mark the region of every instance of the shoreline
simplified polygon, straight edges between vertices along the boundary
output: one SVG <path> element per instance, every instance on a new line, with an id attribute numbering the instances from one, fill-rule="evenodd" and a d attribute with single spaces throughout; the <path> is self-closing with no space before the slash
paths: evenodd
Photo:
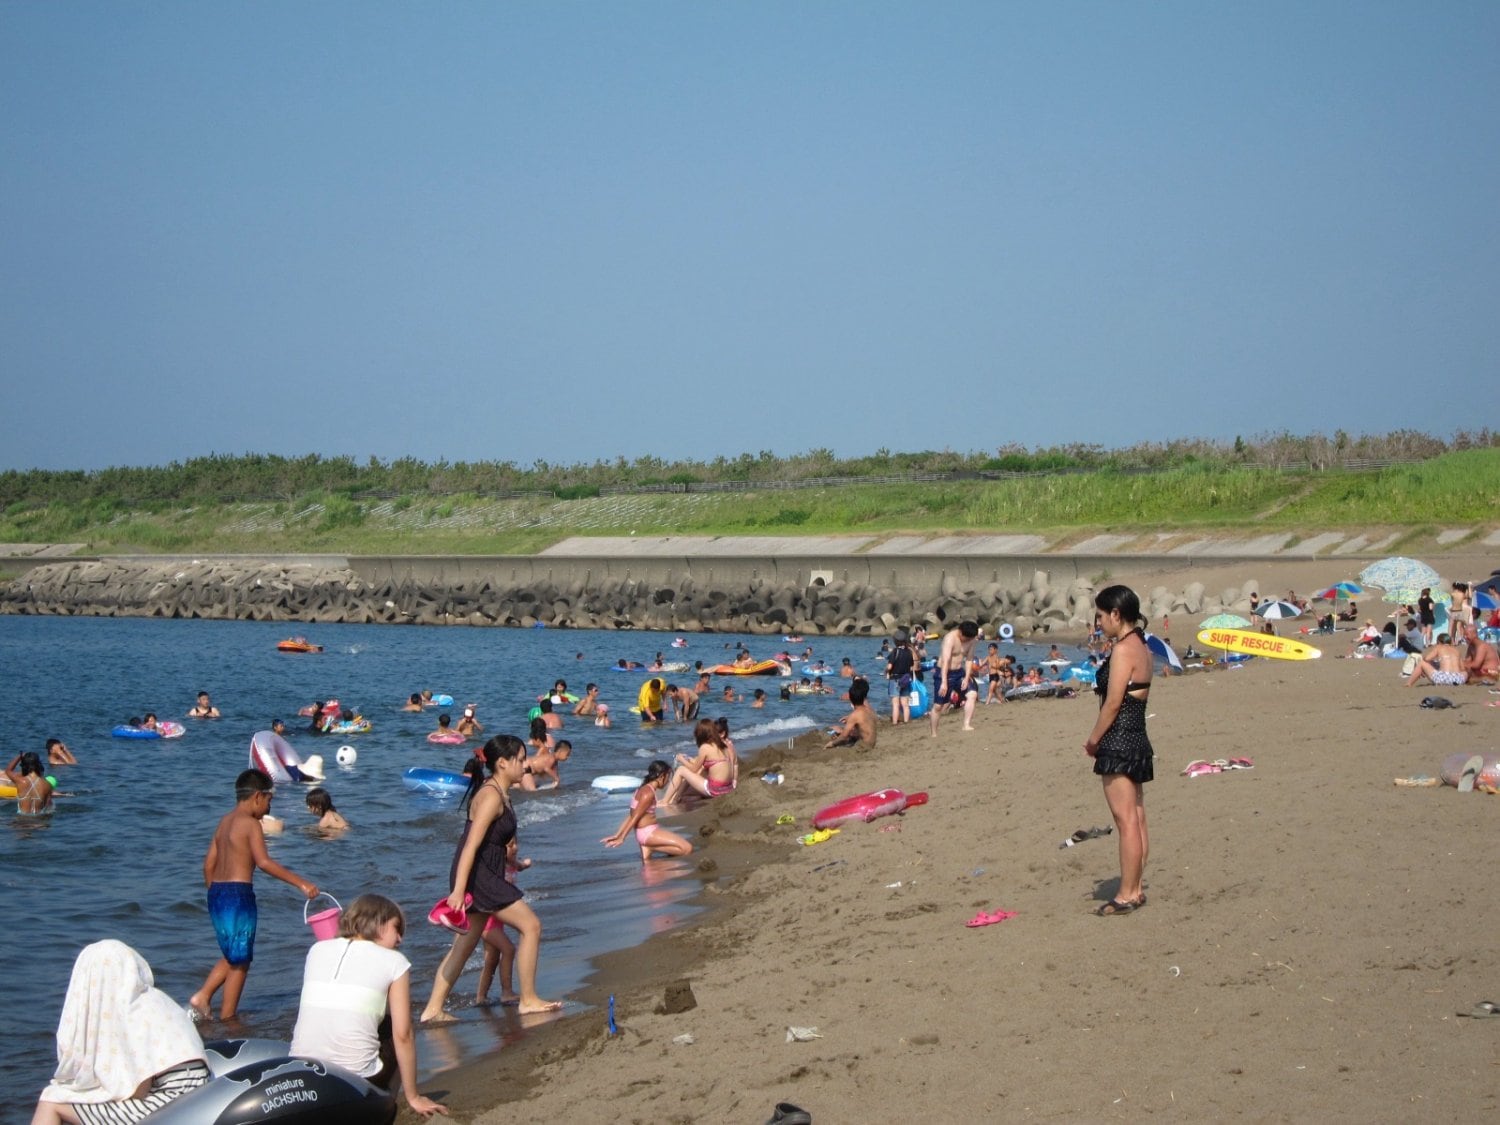
<path id="1" fill-rule="evenodd" d="M 1465 865 L 1454 854 L 1482 856 L 1500 801 L 1444 790 L 1394 789 L 1391 777 L 1432 773 L 1456 731 L 1495 749 L 1500 719 L 1482 688 L 1443 689 L 1457 701 L 1434 746 L 1434 714 L 1416 708 L 1425 690 L 1397 691 L 1393 661 L 1256 662 L 1236 671 L 1163 680 L 1153 702 L 1158 779 L 1147 789 L 1153 828 L 1149 909 L 1121 920 L 1091 917 L 1118 873 L 1112 837 L 1059 849 L 1073 830 L 1108 823 L 1108 813 L 1078 748 L 1093 716 L 1091 697 L 978 708 L 975 734 L 964 735 L 951 715 L 933 742 L 923 721 L 898 730 L 883 722 L 874 752 L 764 748 L 746 768 L 747 786 L 691 815 L 716 831 L 695 859 L 714 859 L 720 879 L 694 896 L 708 910 L 683 926 L 602 958 L 576 999 L 597 1007 L 528 1031 L 520 1042 L 431 1077 L 423 1091 L 447 1099 L 456 1120 L 499 1123 L 524 1103 L 527 1116 L 571 1119 L 764 1120 L 778 1101 L 792 1101 L 829 1120 L 906 1121 L 918 1097 L 925 1116 L 1106 1116 L 1136 1110 L 1340 1120 L 1385 1116 L 1394 1104 L 1466 1117 L 1496 1104 L 1485 1084 L 1485 1025 L 1453 1016 L 1483 997 L 1500 909 L 1464 895 Z M 795 845 L 812 811 L 832 799 L 889 785 L 933 794 L 928 807 L 844 832 L 814 849 Z M 1337 579 L 1325 563 L 1229 566 L 1239 582 L 1254 568 L 1270 592 Z M 1256 770 L 1194 779 L 1177 776 L 1187 760 L 1243 752 L 1256 759 Z M 667 985 L 688 978 L 700 1006 L 677 1016 L 655 1014 Z M 1022 911 L 1001 926 L 965 929 L 976 909 Z M 787 763 L 785 786 L 763 786 L 757 777 L 779 757 Z M 786 1044 L 786 1026 L 818 1026 L 825 1039 Z M 613 992 L 621 1035 L 605 1037 L 603 1004 Z M 1119 576 L 1144 594 L 1151 575 Z M 794 812 L 798 825 L 775 828 L 778 811 Z M 1322 641 L 1330 658 L 1345 644 L 1338 636 Z"/>
<path id="2" fill-rule="evenodd" d="M 423 1092 L 442 1101 L 448 1090 L 454 1091 L 449 1106 L 455 1118 L 492 1109 L 501 1097 L 508 1103 L 526 1095 L 538 1081 L 533 1066 L 575 1057 L 592 1041 L 605 1036 L 609 996 L 614 995 L 621 1023 L 626 1011 L 650 1010 L 661 1001 L 664 990 L 707 962 L 716 953 L 695 941 L 695 931 L 738 909 L 739 884 L 757 866 L 786 860 L 784 844 L 743 834 L 742 822 L 749 814 L 736 808 L 725 816 L 727 800 L 701 803 L 670 819 L 670 826 L 694 841 L 694 854 L 688 861 L 702 885 L 686 901 L 696 911 L 690 920 L 632 946 L 609 951 L 592 958 L 592 970 L 568 1000 L 588 1005 L 590 1010 L 538 1021 L 505 1049 L 481 1054 L 454 1067 L 423 1075 Z M 742 758 L 743 780 L 771 789 L 759 780 L 762 773 L 786 761 L 790 751 L 820 747 L 827 736 L 816 729 L 796 737 L 791 747 L 769 744 Z M 422 1038 L 444 1027 L 427 1028 L 418 1024 L 419 1063 Z M 400 1121 L 422 1121 L 401 1103 Z M 728 832 L 722 831 L 725 820 L 732 824 Z M 707 825 L 709 845 L 702 834 Z"/>

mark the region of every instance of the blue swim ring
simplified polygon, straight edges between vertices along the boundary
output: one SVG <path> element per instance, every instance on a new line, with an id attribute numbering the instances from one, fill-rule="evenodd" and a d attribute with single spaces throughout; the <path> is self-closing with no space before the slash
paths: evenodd
<path id="1" fill-rule="evenodd" d="M 121 724 L 112 728 L 111 735 L 116 738 L 150 740 L 159 739 L 163 736 L 157 731 L 131 726 L 127 724 Z"/>

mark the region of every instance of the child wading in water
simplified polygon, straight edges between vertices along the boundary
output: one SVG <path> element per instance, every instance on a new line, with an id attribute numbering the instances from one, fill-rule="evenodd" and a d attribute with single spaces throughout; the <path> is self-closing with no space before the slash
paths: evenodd
<path id="1" fill-rule="evenodd" d="M 476 1005 L 487 1004 L 490 987 L 498 968 L 500 982 L 500 1003 L 504 1006 L 517 1006 L 520 999 L 513 986 L 513 971 L 516 948 L 498 915 L 491 915 L 484 928 L 481 940 L 485 946 L 483 964 L 479 977 L 474 1001 Z M 518 859 L 518 843 L 513 837 L 506 850 L 506 879 L 514 883 L 514 876 L 532 865 L 531 859 Z"/>
<path id="2" fill-rule="evenodd" d="M 692 845 L 688 840 L 660 826 L 656 816 L 657 793 L 667 785 L 672 772 L 671 766 L 666 761 L 654 760 L 649 766 L 642 784 L 637 790 L 630 803 L 630 811 L 615 834 L 602 840 L 606 847 L 618 847 L 630 832 L 634 832 L 643 862 L 648 861 L 654 851 L 671 856 L 686 856 L 692 853 Z"/>
<path id="3" fill-rule="evenodd" d="M 342 831 L 350 827 L 346 819 L 336 810 L 330 794 L 323 787 L 314 787 L 306 793 L 306 806 L 309 812 L 320 818 L 316 827 L 321 831 L 336 832 Z"/>
<path id="4" fill-rule="evenodd" d="M 207 1018 L 215 993 L 224 988 L 219 1018 L 227 1021 L 235 1016 L 251 963 L 257 924 L 257 910 L 252 881 L 256 868 L 296 887 L 311 901 L 319 892 L 318 887 L 270 859 L 259 820 L 268 812 L 274 791 L 270 776 L 257 769 L 247 769 L 237 776 L 235 788 L 237 806 L 221 819 L 206 853 L 203 866 L 209 913 L 222 954 L 198 992 L 188 999 L 188 1007 L 200 1018 Z"/>

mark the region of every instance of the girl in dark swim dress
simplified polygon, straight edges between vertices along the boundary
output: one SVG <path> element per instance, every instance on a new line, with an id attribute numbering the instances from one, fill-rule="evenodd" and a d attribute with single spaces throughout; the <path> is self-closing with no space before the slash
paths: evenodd
<path id="1" fill-rule="evenodd" d="M 425 1024 L 452 1021 L 442 1008 L 492 914 L 518 932 L 516 964 L 520 986 L 519 1010 L 522 1014 L 557 1010 L 562 1004 L 539 999 L 534 988 L 541 929 L 540 920 L 523 900 L 520 890 L 505 877 L 507 845 L 516 835 L 516 818 L 508 797 L 508 790 L 519 783 L 525 767 L 525 744 L 512 735 L 498 735 L 484 744 L 481 763 L 473 763 L 469 789 L 464 799 L 468 815 L 450 870 L 450 893 L 445 902 L 451 913 L 467 910 L 467 929 L 455 935 L 452 946 L 438 969 L 433 989 L 420 1018 Z"/>
<path id="2" fill-rule="evenodd" d="M 1104 916 L 1130 913 L 1146 904 L 1142 881 L 1148 847 L 1143 785 L 1153 778 L 1153 750 L 1146 732 L 1146 696 L 1152 680 L 1153 660 L 1142 631 L 1138 596 L 1126 586 L 1115 585 L 1100 591 L 1095 600 L 1099 627 L 1112 644 L 1110 655 L 1097 671 L 1097 691 L 1100 696 L 1100 713 L 1083 749 L 1095 760 L 1094 773 L 1101 777 L 1106 798 L 1117 829 L 1121 874 L 1117 895 L 1096 912 Z"/>
<path id="3" fill-rule="evenodd" d="M 1146 699 L 1131 693 L 1149 690 L 1150 682 L 1140 683 L 1132 680 L 1127 682 L 1117 715 L 1096 743 L 1094 771 L 1095 775 L 1121 774 L 1140 784 L 1153 780 L 1153 751 L 1146 729 Z M 1112 660 L 1106 659 L 1097 671 L 1095 693 L 1101 697 L 1101 706 L 1107 697 Z"/>
<path id="4" fill-rule="evenodd" d="M 506 876 L 506 862 L 507 848 L 516 835 L 517 822 L 513 807 L 507 802 L 502 813 L 483 830 L 483 836 L 475 853 L 465 889 L 473 898 L 472 911 L 492 914 L 522 899 L 522 892 Z M 456 886 L 457 869 L 469 835 L 476 822 L 470 818 L 466 822 L 450 868 L 450 886 Z"/>

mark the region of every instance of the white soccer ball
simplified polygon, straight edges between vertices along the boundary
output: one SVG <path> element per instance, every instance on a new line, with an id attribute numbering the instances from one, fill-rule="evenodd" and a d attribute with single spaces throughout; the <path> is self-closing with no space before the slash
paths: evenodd
<path id="1" fill-rule="evenodd" d="M 345 745 L 338 748 L 336 755 L 336 761 L 341 765 L 351 765 L 355 763 L 358 755 L 356 749 L 350 745 Z"/>

